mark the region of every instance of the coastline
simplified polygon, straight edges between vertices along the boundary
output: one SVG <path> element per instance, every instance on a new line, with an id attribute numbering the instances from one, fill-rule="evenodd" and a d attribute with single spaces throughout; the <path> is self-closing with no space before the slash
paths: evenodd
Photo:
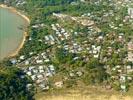
<path id="1" fill-rule="evenodd" d="M 16 11 L 18 10 L 12 7 L 9 7 L 3 4 L 0 4 L 0 8 L 4 8 L 9 9 L 9 10 L 23 18 L 28 24 L 30 24 L 30 20 L 27 16 L 23 14 L 18 11 Z M 16 56 L 18 54 L 20 50 L 23 46 L 25 42 L 26 38 L 28 35 L 29 34 L 25 31 L 23 34 L 23 38 L 22 41 L 18 47 L 19 48 L 15 48 L 17 49 L 12 53 L 10 54 L 5 58 Z"/>

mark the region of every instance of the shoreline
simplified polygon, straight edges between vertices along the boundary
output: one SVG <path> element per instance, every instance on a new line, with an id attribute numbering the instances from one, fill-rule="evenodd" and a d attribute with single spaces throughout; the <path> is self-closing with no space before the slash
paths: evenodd
<path id="1" fill-rule="evenodd" d="M 18 15 L 24 19 L 28 24 L 30 24 L 30 20 L 27 16 L 23 14 L 18 11 L 16 11 L 18 10 L 12 7 L 8 7 L 7 5 L 1 4 L 0 3 L 0 8 L 5 8 Z M 22 48 L 25 42 L 26 38 L 28 35 L 29 34 L 25 31 L 24 30 L 22 42 L 21 41 L 20 46 L 19 44 L 15 51 L 12 51 L 14 52 L 10 54 L 6 57 L 4 58 L 7 58 L 12 57 L 17 55 Z"/>

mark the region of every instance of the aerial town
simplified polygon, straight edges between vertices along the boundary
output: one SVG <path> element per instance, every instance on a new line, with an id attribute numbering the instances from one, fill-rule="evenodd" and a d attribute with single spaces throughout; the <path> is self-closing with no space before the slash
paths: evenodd
<path id="1" fill-rule="evenodd" d="M 131 0 L 67 0 L 71 2 L 64 2 L 65 7 L 61 7 L 60 2 L 52 4 L 52 0 L 49 0 L 49 2 L 42 4 L 43 0 L 38 2 L 34 0 L 32 4 L 30 0 L 16 0 L 9 2 L 11 0 L 4 0 L 4 4 L 12 6 L 20 10 L 26 12 L 29 17 L 31 22 L 27 30 L 29 34 L 26 39 L 24 47 L 20 51 L 17 56 L 12 57 L 5 59 L 2 64 L 8 64 L 20 68 L 34 83 L 27 84 L 27 88 L 34 86 L 36 87 L 36 91 L 42 91 L 46 92 L 52 89 L 63 89 L 80 86 L 80 85 L 84 84 L 84 86 L 101 84 L 107 90 L 115 90 L 120 91 L 124 93 L 128 91 L 132 88 L 133 84 L 133 1 Z"/>

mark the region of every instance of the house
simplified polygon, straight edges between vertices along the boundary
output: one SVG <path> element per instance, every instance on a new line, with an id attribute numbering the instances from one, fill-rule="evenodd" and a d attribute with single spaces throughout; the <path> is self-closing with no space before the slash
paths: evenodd
<path id="1" fill-rule="evenodd" d="M 98 38 L 99 40 L 103 40 L 103 36 L 99 36 Z"/>
<path id="2" fill-rule="evenodd" d="M 80 71 L 76 72 L 76 73 L 79 77 L 83 75 L 84 74 Z"/>
<path id="3" fill-rule="evenodd" d="M 131 81 L 133 80 L 133 77 L 129 76 L 126 78 Z"/>
<path id="4" fill-rule="evenodd" d="M 48 66 L 52 72 L 53 71 L 55 70 L 53 65 L 50 65 Z"/>
<path id="5" fill-rule="evenodd" d="M 27 75 L 30 76 L 32 75 L 31 71 L 26 72 Z"/>
<path id="6" fill-rule="evenodd" d="M 49 65 L 48 67 L 50 72 L 53 74 L 55 74 L 55 69 L 53 65 Z"/>
<path id="7" fill-rule="evenodd" d="M 133 51 L 133 43 L 131 42 L 129 42 L 128 45 L 128 49 L 129 51 Z"/>
<path id="8" fill-rule="evenodd" d="M 53 36 L 51 35 L 49 35 L 50 38 L 53 42 L 55 40 Z"/>
<path id="9" fill-rule="evenodd" d="M 120 68 L 122 67 L 120 65 L 116 65 L 118 66 L 114 66 L 119 69 Z"/>
<path id="10" fill-rule="evenodd" d="M 17 62 L 17 60 L 16 59 L 12 59 L 9 61 L 13 64 L 16 64 Z"/>
<path id="11" fill-rule="evenodd" d="M 128 15 L 131 17 L 129 18 L 133 18 L 133 8 L 128 8 Z"/>
<path id="12" fill-rule="evenodd" d="M 74 57 L 73 60 L 78 60 L 80 58 L 78 57 Z"/>
<path id="13" fill-rule="evenodd" d="M 43 70 L 43 66 L 39 66 L 39 70 Z"/>
<path id="14" fill-rule="evenodd" d="M 47 36 L 45 36 L 45 40 L 48 41 L 49 39 L 49 37 Z"/>
<path id="15" fill-rule="evenodd" d="M 44 62 L 49 62 L 50 60 L 49 59 L 45 59 Z"/>
<path id="16" fill-rule="evenodd" d="M 81 2 L 85 2 L 85 0 L 80 0 Z"/>
<path id="17" fill-rule="evenodd" d="M 43 63 L 43 60 L 36 60 L 36 63 L 41 64 L 39 63 Z"/>
<path id="18" fill-rule="evenodd" d="M 128 61 L 129 61 L 133 62 L 133 43 L 131 42 L 129 42 L 128 45 Z"/>
<path id="19" fill-rule="evenodd" d="M 36 68 L 33 66 L 31 66 L 27 69 L 30 71 L 32 71 L 32 69 Z"/>
<path id="20" fill-rule="evenodd" d="M 94 55 L 94 58 L 98 58 L 99 57 L 98 53 L 97 55 Z"/>
<path id="21" fill-rule="evenodd" d="M 29 91 L 33 85 L 31 84 L 27 84 L 26 87 Z"/>
<path id="22" fill-rule="evenodd" d="M 126 85 L 122 85 L 121 83 L 120 87 L 122 90 L 122 91 L 126 92 Z"/>
<path id="23" fill-rule="evenodd" d="M 44 84 L 45 83 L 41 83 L 40 85 L 39 83 L 39 87 L 43 90 L 48 90 L 49 88 L 49 86 Z"/>
<path id="24" fill-rule="evenodd" d="M 36 84 L 40 84 L 43 80 L 44 79 L 37 79 L 36 82 Z"/>
<path id="25" fill-rule="evenodd" d="M 65 33 L 65 29 L 61 28 L 61 33 Z"/>
<path id="26" fill-rule="evenodd" d="M 29 41 L 33 40 L 31 39 L 33 38 L 29 37 Z"/>
<path id="27" fill-rule="evenodd" d="M 30 52 L 29 55 L 33 55 L 33 52 Z"/>
<path id="28" fill-rule="evenodd" d="M 121 75 L 120 78 L 120 82 L 126 82 L 126 77 L 123 75 Z"/>
<path id="29" fill-rule="evenodd" d="M 97 53 L 97 50 L 94 50 L 92 51 L 94 55 L 95 54 Z"/>
<path id="30" fill-rule="evenodd" d="M 120 69 L 116 70 L 120 73 L 123 71 Z"/>
<path id="31" fill-rule="evenodd" d="M 126 70 L 131 70 L 133 68 L 131 67 L 133 66 L 129 65 L 125 67 L 128 69 Z"/>
<path id="32" fill-rule="evenodd" d="M 118 36 L 119 41 L 122 41 L 123 40 L 123 36 L 121 35 Z"/>
<path id="33" fill-rule="evenodd" d="M 133 62 L 133 53 L 132 52 L 128 52 L 128 61 L 129 61 Z"/>
<path id="34" fill-rule="evenodd" d="M 27 60 L 25 61 L 25 65 L 29 65 L 30 62 Z"/>
<path id="35" fill-rule="evenodd" d="M 25 75 L 23 75 L 19 76 L 23 79 L 25 78 Z"/>
<path id="36" fill-rule="evenodd" d="M 78 35 L 78 32 L 74 32 L 75 35 Z"/>
<path id="37" fill-rule="evenodd" d="M 45 73 L 46 77 L 48 77 L 54 75 L 48 70 L 47 69 L 46 75 Z"/>
<path id="38" fill-rule="evenodd" d="M 34 69 L 32 70 L 34 74 L 37 74 L 38 72 L 38 70 L 36 69 Z"/>
<path id="39" fill-rule="evenodd" d="M 39 86 L 42 90 L 43 89 L 47 86 L 43 83 L 40 83 Z"/>
<path id="40" fill-rule="evenodd" d="M 41 73 L 44 73 L 44 70 L 42 69 L 38 71 Z"/>
<path id="41" fill-rule="evenodd" d="M 36 75 L 32 75 L 31 78 L 34 82 L 36 79 Z"/>
<path id="42" fill-rule="evenodd" d="M 69 73 L 70 77 L 74 77 L 75 75 L 75 74 L 71 72 Z"/>
<path id="43" fill-rule="evenodd" d="M 38 80 L 39 79 L 43 79 L 43 75 L 42 74 L 38 74 L 40 75 L 37 75 Z"/>
<path id="44" fill-rule="evenodd" d="M 61 81 L 57 82 L 55 82 L 55 86 L 58 88 L 62 88 L 63 86 L 63 82 Z"/>
<path id="45" fill-rule="evenodd" d="M 24 60 L 25 56 L 23 54 L 21 57 L 20 55 L 20 60 Z"/>
<path id="46" fill-rule="evenodd" d="M 32 28 L 39 28 L 39 25 L 33 25 Z"/>

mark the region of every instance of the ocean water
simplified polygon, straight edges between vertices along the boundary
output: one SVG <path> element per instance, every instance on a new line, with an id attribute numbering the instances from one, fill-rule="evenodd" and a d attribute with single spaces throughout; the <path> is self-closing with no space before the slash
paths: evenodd
<path id="1" fill-rule="evenodd" d="M 24 33 L 24 28 L 27 24 L 26 20 L 24 19 L 19 15 L 18 15 L 10 10 L 5 8 L 0 8 L 0 60 L 4 60 L 3 59 L 11 54 L 16 51 L 19 46 L 22 42 Z"/>

